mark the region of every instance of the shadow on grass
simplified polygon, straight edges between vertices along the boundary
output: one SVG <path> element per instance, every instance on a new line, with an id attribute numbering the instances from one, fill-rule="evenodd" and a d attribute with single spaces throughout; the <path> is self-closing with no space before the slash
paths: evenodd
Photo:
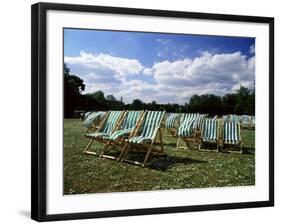
<path id="1" fill-rule="evenodd" d="M 254 155 L 255 153 L 255 148 L 247 147 L 243 147 L 243 154 L 249 154 Z"/>
<path id="2" fill-rule="evenodd" d="M 165 171 L 170 168 L 178 164 L 188 165 L 196 163 L 207 163 L 207 161 L 198 160 L 182 157 L 173 156 L 169 155 L 151 155 L 149 159 L 147 165 L 146 163 L 146 168 L 152 169 L 160 171 Z M 146 154 L 141 152 L 135 153 L 137 152 L 131 152 L 131 153 L 127 155 L 126 159 L 132 160 L 135 161 L 143 162 L 144 159 Z"/>

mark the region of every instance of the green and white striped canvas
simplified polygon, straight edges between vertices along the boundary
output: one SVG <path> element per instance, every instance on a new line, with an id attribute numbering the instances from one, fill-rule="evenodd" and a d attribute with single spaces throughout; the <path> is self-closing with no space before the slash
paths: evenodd
<path id="1" fill-rule="evenodd" d="M 250 121 L 251 117 L 247 115 L 242 115 L 241 118 L 241 122 L 243 126 L 249 126 L 250 125 Z"/>
<path id="2" fill-rule="evenodd" d="M 86 128 L 91 128 L 94 122 L 101 118 L 104 114 L 105 116 L 105 112 L 92 112 L 92 113 L 88 115 L 86 119 L 84 120 L 83 125 Z"/>
<path id="3" fill-rule="evenodd" d="M 184 113 L 181 115 L 180 122 L 181 123 L 183 123 L 189 120 L 195 119 L 198 114 L 194 113 Z"/>
<path id="4" fill-rule="evenodd" d="M 223 133 L 224 131 L 223 138 L 223 142 L 227 144 L 236 144 L 240 143 L 241 139 L 240 134 L 240 129 L 239 127 L 240 123 L 238 122 L 225 122 L 224 124 L 224 128 Z"/>
<path id="5" fill-rule="evenodd" d="M 102 137 L 107 137 L 107 138 L 112 134 L 113 130 L 117 124 L 118 120 L 119 120 L 122 113 L 122 111 L 109 111 L 109 114 L 106 120 L 104 125 L 99 132 L 92 133 L 86 134 L 87 137 L 96 138 L 94 137 L 99 137 L 104 136 Z"/>
<path id="6" fill-rule="evenodd" d="M 194 128 L 195 118 L 190 118 L 192 119 L 188 119 L 181 123 L 181 124 L 177 132 L 177 135 L 180 137 L 189 137 L 193 134 L 195 130 Z"/>
<path id="7" fill-rule="evenodd" d="M 219 123 L 218 125 L 218 120 L 214 119 L 205 119 L 203 122 L 202 130 L 202 134 L 201 134 L 203 141 L 208 142 L 216 142 L 218 139 L 218 129 Z"/>
<path id="8" fill-rule="evenodd" d="M 120 137 L 129 135 L 132 132 L 136 125 L 140 115 L 141 115 L 141 111 L 128 111 L 125 118 L 124 119 L 121 125 L 121 130 L 118 130 L 114 132 L 114 133 L 110 135 L 109 139 L 111 140 L 115 140 Z"/>
<path id="9" fill-rule="evenodd" d="M 143 142 L 144 141 L 153 140 L 155 132 L 156 132 L 158 127 L 160 124 L 162 118 L 165 113 L 165 111 L 147 111 L 144 120 L 144 122 L 140 131 L 140 134 L 130 139 L 129 142 L 139 144 Z"/>
<path id="10" fill-rule="evenodd" d="M 166 118 L 165 127 L 168 129 L 170 129 L 175 127 L 175 122 L 179 115 L 178 113 L 170 113 L 167 119 Z"/>

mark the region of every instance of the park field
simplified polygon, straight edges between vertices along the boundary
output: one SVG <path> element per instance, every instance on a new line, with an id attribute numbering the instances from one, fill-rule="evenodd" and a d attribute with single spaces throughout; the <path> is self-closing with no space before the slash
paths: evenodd
<path id="1" fill-rule="evenodd" d="M 244 150 L 244 154 L 233 153 L 198 152 L 196 144 L 190 149 L 181 149 L 175 150 L 177 138 L 171 137 L 164 137 L 164 145 L 166 156 L 154 156 L 150 158 L 146 167 L 142 168 L 138 166 L 126 163 L 122 163 L 111 160 L 90 155 L 82 154 L 84 149 L 89 140 L 82 136 L 85 130 L 82 126 L 82 121 L 78 119 L 64 119 L 64 194 L 77 194 L 107 192 L 117 192 L 140 191 L 176 189 L 218 187 L 255 185 L 255 134 L 254 130 L 242 130 L 242 141 Z M 130 156 L 143 160 L 145 154 L 137 153 Z M 102 145 L 96 143 L 95 150 L 100 150 Z M 112 154 L 119 153 L 112 150 Z"/>

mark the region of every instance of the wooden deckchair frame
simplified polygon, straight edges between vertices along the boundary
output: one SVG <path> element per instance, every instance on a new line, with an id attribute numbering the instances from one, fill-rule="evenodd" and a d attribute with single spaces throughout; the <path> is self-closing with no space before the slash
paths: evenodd
<path id="1" fill-rule="evenodd" d="M 119 160 L 122 162 L 126 162 L 130 163 L 144 167 L 146 164 L 148 160 L 151 153 L 159 155 L 165 155 L 164 150 L 162 135 L 161 130 L 161 126 L 165 113 L 165 111 L 163 111 L 162 117 L 161 117 L 158 125 L 155 129 L 151 139 L 151 143 L 150 144 L 144 143 L 136 143 L 128 142 L 124 147 L 120 155 Z M 133 147 L 137 149 L 137 151 L 144 151 L 148 152 L 146 154 L 143 162 L 136 161 L 130 160 L 125 158 L 128 153 L 132 148 Z M 143 124 L 145 116 L 143 116 L 142 121 L 138 127 L 137 128 L 133 136 L 134 137 L 136 137 L 139 133 L 140 129 Z M 161 149 L 159 149 L 154 145 L 157 135 L 157 133 L 159 133 L 160 143 Z"/>
<path id="2" fill-rule="evenodd" d="M 243 151 L 242 143 L 241 132 L 241 124 L 242 123 L 238 122 L 239 125 L 238 126 L 239 131 L 238 132 L 240 141 L 237 143 L 224 143 L 224 139 L 223 138 L 225 137 L 222 137 L 222 152 L 237 153 L 241 153 L 242 155 Z M 238 148 L 239 150 L 240 151 L 234 150 L 229 149 L 229 146 L 230 147 Z M 224 136 L 224 127 L 223 130 L 222 136 Z M 228 150 L 225 150 L 225 148 L 228 148 L 228 149 Z"/>
<path id="3" fill-rule="evenodd" d="M 218 139 L 214 142 L 215 141 L 204 141 L 203 139 L 203 135 L 202 137 L 203 132 L 201 132 L 201 135 L 198 147 L 198 151 L 202 151 L 209 152 L 213 151 L 218 152 L 220 151 L 221 139 L 221 123 L 223 123 L 223 121 L 222 120 L 218 120 L 217 133 L 216 139 Z M 209 148 L 207 148 L 203 147 L 205 148 L 200 147 L 203 145 L 204 146 L 210 145 L 210 146 L 212 145 L 216 145 L 216 150 Z"/>
<path id="4" fill-rule="evenodd" d="M 120 157 L 124 147 L 127 143 L 128 139 L 129 139 L 133 136 L 135 132 L 134 130 L 138 127 L 146 112 L 147 111 L 140 111 L 140 114 L 138 119 L 137 120 L 136 124 L 134 128 L 128 137 L 129 138 L 119 137 L 119 138 L 115 140 L 111 140 L 107 141 L 107 142 L 104 146 L 100 155 L 100 158 L 106 158 L 115 160 L 119 160 Z M 109 150 L 109 147 L 112 147 L 116 149 L 116 148 L 121 150 L 120 151 L 120 153 L 118 157 L 107 155 L 104 153 Z M 127 114 L 128 113 L 131 111 L 127 111 L 126 115 L 125 114 L 124 117 L 125 118 Z M 114 131 L 116 131 L 120 130 L 119 128 Z M 123 122 L 124 119 L 122 121 Z M 122 149 L 120 149 L 121 147 Z"/>
<path id="5" fill-rule="evenodd" d="M 90 141 L 89 142 L 85 148 L 83 152 L 85 154 L 96 155 L 96 156 L 100 155 L 96 152 L 88 150 L 94 141 L 95 143 L 100 142 L 104 144 L 108 143 L 107 142 L 107 140 L 103 139 L 102 135 L 97 137 L 91 137 Z M 127 112 L 126 110 L 124 111 L 122 111 L 122 112 L 116 123 L 115 127 L 113 128 L 112 133 L 118 128 L 119 128 L 123 120 L 124 119 Z M 106 122 L 108 118 L 110 113 L 108 112 L 106 116 L 102 122 L 102 123 L 96 132 L 100 132 L 101 128 L 103 128 L 105 123 Z"/>

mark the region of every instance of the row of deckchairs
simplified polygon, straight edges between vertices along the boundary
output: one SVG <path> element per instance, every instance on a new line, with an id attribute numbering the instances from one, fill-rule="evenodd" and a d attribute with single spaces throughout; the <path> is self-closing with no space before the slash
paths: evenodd
<path id="1" fill-rule="evenodd" d="M 224 121 L 236 122 L 240 122 L 241 123 L 241 127 L 243 128 L 254 129 L 255 127 L 255 116 L 245 115 L 240 115 L 242 116 L 236 115 L 231 114 L 229 115 L 224 115 L 223 118 Z"/>
<path id="2" fill-rule="evenodd" d="M 203 123 L 202 129 L 201 136 L 198 149 L 202 151 L 208 151 L 212 150 L 212 147 L 218 152 L 221 147 L 221 151 L 236 152 L 242 153 L 241 140 L 241 132 L 240 123 L 235 121 L 222 121 L 222 125 L 218 119 L 205 119 Z"/>
<path id="3" fill-rule="evenodd" d="M 160 127 L 166 111 L 108 111 L 106 114 L 99 128 L 94 132 L 85 134 L 85 137 L 90 138 L 89 142 L 84 150 L 85 154 L 97 155 L 101 157 L 113 159 L 123 162 L 124 161 L 144 166 L 148 160 L 151 154 L 159 154 L 164 155 L 164 149 Z M 145 152 L 145 156 L 143 162 L 131 160 L 127 158 L 130 151 Z M 94 143 L 99 142 L 103 143 L 103 147 L 101 153 L 97 153 Z M 114 149 L 119 151 L 119 155 L 116 157 L 106 154 L 109 149 Z M 160 148 L 156 147 L 155 142 L 158 134 L 160 141 Z"/>

